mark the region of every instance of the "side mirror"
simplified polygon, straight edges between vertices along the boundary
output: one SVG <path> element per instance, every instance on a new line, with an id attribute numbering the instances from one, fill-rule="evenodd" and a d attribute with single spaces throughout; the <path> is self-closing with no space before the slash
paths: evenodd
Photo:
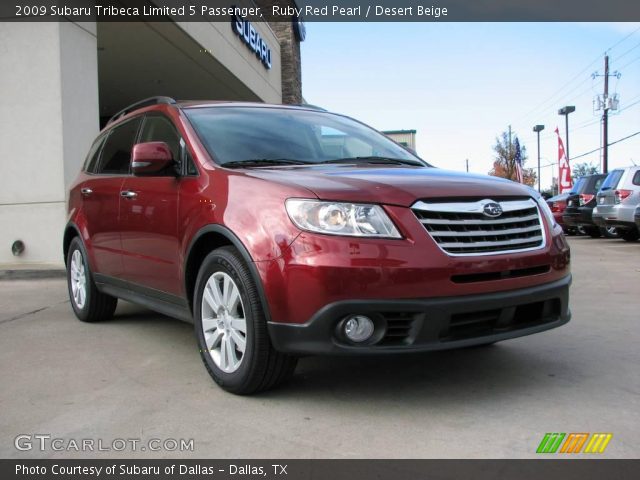
<path id="1" fill-rule="evenodd" d="M 173 155 L 168 145 L 164 142 L 147 142 L 134 145 L 132 152 L 131 163 L 132 174 L 141 176 L 162 174 L 164 173 L 168 174 L 168 169 L 173 166 L 174 162 Z"/>

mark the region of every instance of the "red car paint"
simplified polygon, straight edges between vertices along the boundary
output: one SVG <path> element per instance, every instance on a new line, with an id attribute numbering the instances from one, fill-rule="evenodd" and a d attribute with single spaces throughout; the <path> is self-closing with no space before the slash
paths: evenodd
<path id="1" fill-rule="evenodd" d="M 198 176 L 158 177 L 79 174 L 72 186 L 69 198 L 68 235 L 79 232 L 86 249 L 91 270 L 179 298 L 190 306 L 193 293 L 189 286 L 189 252 L 198 232 L 210 225 L 222 226 L 234 234 L 248 253 L 258 274 L 272 323 L 304 324 L 324 306 L 343 300 L 398 299 L 452 297 L 500 292 L 546 284 L 569 276 L 569 250 L 560 228 L 543 221 L 547 242 L 543 249 L 505 254 L 450 256 L 442 251 L 411 211 L 410 206 L 422 198 L 533 196 L 531 190 L 516 183 L 427 168 L 408 176 L 401 167 L 340 165 L 294 166 L 267 168 L 226 169 L 215 163 L 180 108 L 159 104 L 133 112 L 116 121 L 115 125 L 148 112 L 159 112 L 171 120 L 184 140 L 198 171 Z M 333 236 L 302 231 L 290 220 L 283 205 L 288 198 L 316 198 L 324 200 L 373 203 L 381 205 L 400 231 L 403 239 L 382 239 Z M 451 276 L 531 268 L 549 264 L 549 270 L 535 275 L 461 283 L 454 282 Z M 123 198 L 120 192 L 135 192 L 136 198 Z"/>

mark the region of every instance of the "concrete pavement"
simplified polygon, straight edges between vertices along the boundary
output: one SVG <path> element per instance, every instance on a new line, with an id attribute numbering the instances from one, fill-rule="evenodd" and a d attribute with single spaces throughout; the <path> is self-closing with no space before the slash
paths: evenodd
<path id="1" fill-rule="evenodd" d="M 613 432 L 613 437 L 603 458 L 637 458 L 640 438 L 640 243 L 578 237 L 570 238 L 574 278 L 571 302 L 574 317 L 568 325 L 551 331 L 482 348 L 415 355 L 372 358 L 303 358 L 292 381 L 281 389 L 252 397 L 237 397 L 220 390 L 207 375 L 198 354 L 191 326 L 122 302 L 113 321 L 87 325 L 75 319 L 68 302 L 64 279 L 0 280 L 0 458 L 148 457 L 153 458 L 519 458 L 532 457 L 545 432 Z M 194 439 L 193 451 L 139 451 L 80 453 L 72 451 L 19 451 L 13 446 L 16 435 L 45 433 L 61 439 L 101 439 L 108 445 L 118 438 Z"/>

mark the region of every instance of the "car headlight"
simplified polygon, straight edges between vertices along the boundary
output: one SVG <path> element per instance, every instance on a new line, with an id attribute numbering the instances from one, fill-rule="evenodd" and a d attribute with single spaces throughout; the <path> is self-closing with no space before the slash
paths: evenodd
<path id="1" fill-rule="evenodd" d="M 295 225 L 304 230 L 326 234 L 365 237 L 401 238 L 400 234 L 384 210 L 379 205 L 365 204 L 358 204 L 298 199 L 287 199 L 286 208 L 289 216 Z"/>
<path id="2" fill-rule="evenodd" d="M 552 229 L 555 227 L 556 223 L 555 218 L 549 206 L 543 197 L 539 197 L 536 199 L 541 209 L 549 224 Z"/>

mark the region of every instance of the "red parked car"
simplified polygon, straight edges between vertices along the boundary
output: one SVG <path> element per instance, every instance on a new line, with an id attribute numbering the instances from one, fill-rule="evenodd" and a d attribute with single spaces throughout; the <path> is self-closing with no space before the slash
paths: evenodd
<path id="1" fill-rule="evenodd" d="M 566 225 L 563 219 L 563 215 L 567 207 L 567 200 L 570 194 L 571 193 L 563 193 L 552 197 L 546 200 L 553 214 L 555 220 L 562 228 L 565 233 L 570 234 L 576 234 L 576 228 Z"/>
<path id="2" fill-rule="evenodd" d="M 231 393 L 248 394 L 273 387 L 291 376 L 300 354 L 380 354 L 445 349 L 485 344 L 551 329 L 569 321 L 569 248 L 546 203 L 532 189 L 503 179 L 438 170 L 378 132 L 350 118 L 315 108 L 242 103 L 179 102 L 163 97 L 145 100 L 117 114 L 97 137 L 70 192 L 64 247 L 71 304 L 80 320 L 92 322 L 112 317 L 119 297 L 193 323 L 203 362 L 216 382 Z"/>

